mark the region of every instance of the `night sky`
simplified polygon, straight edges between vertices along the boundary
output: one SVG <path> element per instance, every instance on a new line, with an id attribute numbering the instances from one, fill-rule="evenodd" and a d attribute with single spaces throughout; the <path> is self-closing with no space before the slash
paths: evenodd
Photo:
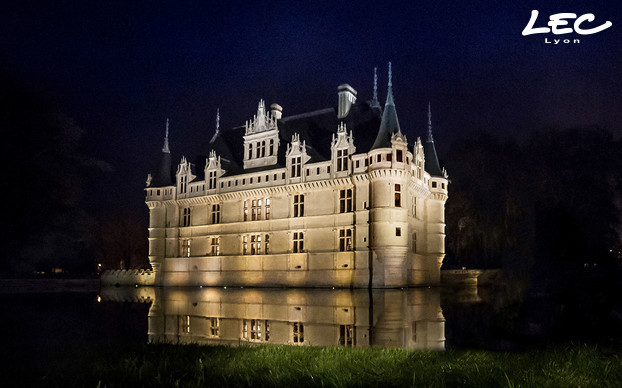
<path id="1" fill-rule="evenodd" d="M 95 174 L 87 180 L 89 202 L 96 209 L 126 208 L 146 213 L 143 188 L 147 173 L 152 170 L 161 150 L 166 118 L 170 118 L 170 144 L 175 164 L 184 155 L 193 157 L 214 132 L 216 109 L 220 107 L 221 129 L 237 126 L 252 118 L 260 98 L 283 105 L 285 116 L 337 105 L 337 85 L 349 82 L 358 92 L 358 98 L 366 100 L 372 96 L 374 66 L 378 66 L 380 101 L 385 100 L 388 60 L 393 64 L 393 89 L 400 123 L 411 141 L 425 133 L 428 100 L 432 104 L 435 139 L 441 154 L 448 143 L 481 129 L 519 140 L 523 134 L 546 127 L 560 128 L 597 125 L 622 136 L 622 7 L 618 1 L 582 1 L 566 2 L 534 1 L 451 2 L 447 1 L 369 2 L 250 2 L 168 1 L 18 1 L 0 6 L 0 72 L 55 102 L 84 129 L 85 152 L 114 166 L 114 172 Z M 613 27 L 593 35 L 520 35 L 535 8 L 541 12 L 536 26 L 545 26 L 551 13 L 595 13 L 596 19 L 589 28 L 611 20 Z M 581 44 L 545 44 L 543 39 L 580 38 Z"/>

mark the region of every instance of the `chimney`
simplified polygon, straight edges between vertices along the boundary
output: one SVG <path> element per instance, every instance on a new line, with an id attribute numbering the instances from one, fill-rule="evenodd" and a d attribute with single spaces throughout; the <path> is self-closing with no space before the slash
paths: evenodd
<path id="1" fill-rule="evenodd" d="M 337 118 L 343 118 L 347 116 L 351 107 L 356 101 L 356 97 L 357 91 L 347 84 L 343 84 L 338 87 L 338 113 Z"/>
<path id="2" fill-rule="evenodd" d="M 281 119 L 282 117 L 282 112 L 283 108 L 278 104 L 274 103 L 270 105 L 270 107 L 271 115 L 277 120 Z"/>

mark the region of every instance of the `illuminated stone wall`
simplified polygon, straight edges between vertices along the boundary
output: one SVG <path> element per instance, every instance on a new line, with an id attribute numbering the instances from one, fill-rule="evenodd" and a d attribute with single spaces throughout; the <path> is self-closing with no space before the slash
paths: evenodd
<path id="1" fill-rule="evenodd" d="M 392 136 L 390 146 L 357 153 L 352 134 L 342 122 L 326 143 L 331 143 L 331 160 L 311 162 L 304 142 L 294 135 L 290 143 L 280 145 L 287 148 L 284 167 L 275 166 L 276 158 L 255 154 L 252 147 L 264 136 L 266 145 L 274 138 L 279 122 L 266 112 L 262 100 L 255 118 L 246 124 L 244 165 L 255 166 L 251 171 L 228 176 L 220 156 L 213 150 L 206 162 L 205 180 L 198 180 L 191 164 L 184 157 L 178 168 L 174 186 L 146 188 L 146 200 L 150 214 L 149 237 L 149 259 L 156 275 L 155 284 L 171 286 L 256 286 L 389 288 L 440 284 L 440 269 L 445 252 L 445 223 L 444 216 L 448 182 L 447 176 L 432 176 L 424 170 L 425 155 L 419 138 L 411 149 L 401 132 Z M 252 243 L 260 244 L 252 250 Z"/>

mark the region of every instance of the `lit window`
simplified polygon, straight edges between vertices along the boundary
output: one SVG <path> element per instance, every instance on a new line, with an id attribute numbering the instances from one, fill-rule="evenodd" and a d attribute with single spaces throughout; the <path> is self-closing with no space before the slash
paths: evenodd
<path id="1" fill-rule="evenodd" d="M 304 325 L 300 322 L 295 322 L 291 325 L 293 325 L 293 343 L 298 344 L 302 344 L 304 341 Z"/>
<path id="2" fill-rule="evenodd" d="M 355 330 L 353 326 L 354 325 L 340 325 L 340 328 L 338 344 L 341 346 L 354 346 L 354 338 Z"/>
<path id="3" fill-rule="evenodd" d="M 220 319 L 215 317 L 208 317 L 209 323 L 209 329 L 210 327 L 209 333 L 211 337 L 217 337 L 221 334 L 219 333 L 220 323 Z"/>
<path id="4" fill-rule="evenodd" d="M 346 149 L 342 150 L 338 150 L 337 153 L 337 171 L 347 171 L 348 169 L 348 151 L 349 150 Z"/>
<path id="5" fill-rule="evenodd" d="M 266 198 L 265 201 L 265 219 L 268 220 L 270 219 L 270 213 L 271 209 L 270 206 L 270 202 L 271 202 L 269 198 Z"/>
<path id="6" fill-rule="evenodd" d="M 395 184 L 394 197 L 394 201 L 395 207 L 401 207 L 401 185 L 399 184 Z"/>
<path id="7" fill-rule="evenodd" d="M 247 340 L 256 341 L 269 341 L 270 329 L 269 325 L 269 321 L 265 320 L 255 319 L 249 319 L 251 320 L 243 319 L 242 334 L 243 339 Z"/>
<path id="8" fill-rule="evenodd" d="M 294 217 L 300 217 L 304 216 L 304 195 L 300 194 L 301 195 L 296 194 L 298 195 L 294 195 Z"/>
<path id="9" fill-rule="evenodd" d="M 353 210 L 352 207 L 352 189 L 342 189 L 344 190 L 340 190 L 340 213 L 350 212 Z"/>
<path id="10" fill-rule="evenodd" d="M 212 237 L 211 240 L 211 255 L 214 256 L 219 256 L 220 254 L 220 237 Z"/>
<path id="11" fill-rule="evenodd" d="M 301 157 L 300 156 L 291 158 L 291 171 L 290 176 L 293 177 L 299 177 L 301 174 Z"/>
<path id="12" fill-rule="evenodd" d="M 261 215 L 262 211 L 261 206 L 262 208 L 262 201 L 261 199 L 257 200 L 253 199 L 255 200 L 252 200 L 251 215 L 251 219 L 254 220 L 261 220 Z"/>
<path id="13" fill-rule="evenodd" d="M 191 208 L 184 208 L 183 211 L 182 222 L 182 226 L 186 227 L 191 225 Z"/>
<path id="14" fill-rule="evenodd" d="M 248 219 L 248 215 L 249 211 L 248 206 L 248 202 L 246 199 L 243 204 L 244 208 L 244 221 L 247 221 Z"/>
<path id="15" fill-rule="evenodd" d="M 184 239 L 182 240 L 181 249 L 181 256 L 184 257 L 190 257 L 190 240 L 188 239 Z"/>
<path id="16" fill-rule="evenodd" d="M 243 255 L 247 255 L 249 253 L 248 244 L 248 237 L 249 236 L 245 235 L 243 236 L 242 236 L 243 254 Z"/>
<path id="17" fill-rule="evenodd" d="M 261 242 L 261 235 L 251 235 L 250 237 L 251 245 L 250 254 L 253 255 L 257 255 L 261 254 L 262 243 Z"/>
<path id="18" fill-rule="evenodd" d="M 293 252 L 295 253 L 299 253 L 303 252 L 304 246 L 304 237 L 303 232 L 294 232 L 293 235 Z"/>
<path id="19" fill-rule="evenodd" d="M 352 242 L 352 229 L 340 229 L 339 232 L 339 251 L 350 251 L 353 249 Z"/>
<path id="20" fill-rule="evenodd" d="M 189 334 L 190 332 L 190 315 L 180 316 L 181 324 L 181 332 L 184 334 Z"/>
<path id="21" fill-rule="evenodd" d="M 412 215 L 415 217 L 417 217 L 417 199 L 418 198 L 414 197 L 412 199 Z"/>
<path id="22" fill-rule="evenodd" d="M 212 207 L 212 224 L 216 224 L 220 223 L 220 204 L 213 204 Z"/>

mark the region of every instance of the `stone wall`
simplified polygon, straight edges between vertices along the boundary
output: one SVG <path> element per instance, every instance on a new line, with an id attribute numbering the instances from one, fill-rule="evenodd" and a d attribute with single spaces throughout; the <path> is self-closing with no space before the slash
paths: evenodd
<path id="1" fill-rule="evenodd" d="M 134 285 L 143 286 L 153 286 L 155 277 L 152 270 L 136 269 L 132 269 L 128 270 L 108 270 L 103 272 L 100 279 L 103 286 L 136 286 Z"/>

